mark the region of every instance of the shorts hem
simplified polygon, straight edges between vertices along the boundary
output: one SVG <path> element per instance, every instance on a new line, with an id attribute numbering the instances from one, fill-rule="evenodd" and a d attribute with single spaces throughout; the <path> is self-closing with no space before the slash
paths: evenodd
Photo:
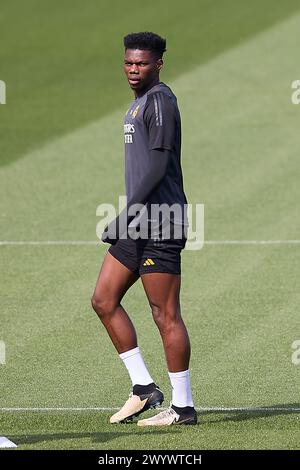
<path id="1" fill-rule="evenodd" d="M 159 268 L 151 270 L 145 271 L 143 269 L 139 269 L 139 274 L 142 275 L 146 274 L 161 273 L 172 274 L 177 275 L 181 275 L 181 271 L 177 272 L 179 271 L 174 272 L 175 270 L 172 271 L 172 270 L 165 268 Z"/>
<path id="2" fill-rule="evenodd" d="M 135 268 L 125 261 L 120 257 L 116 255 L 113 251 L 114 250 L 110 250 L 110 247 L 108 251 L 117 261 L 118 261 L 124 266 L 128 269 L 133 272 L 137 272 L 138 270 L 138 268 Z"/>

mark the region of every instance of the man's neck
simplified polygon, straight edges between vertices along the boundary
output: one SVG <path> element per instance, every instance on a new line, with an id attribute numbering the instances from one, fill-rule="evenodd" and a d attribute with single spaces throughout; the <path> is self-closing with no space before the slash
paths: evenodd
<path id="1" fill-rule="evenodd" d="M 146 87 L 144 89 L 137 91 L 139 90 L 134 90 L 134 94 L 136 99 L 141 97 L 146 93 L 152 88 L 156 85 L 160 83 L 160 82 L 159 78 L 158 78 Z"/>

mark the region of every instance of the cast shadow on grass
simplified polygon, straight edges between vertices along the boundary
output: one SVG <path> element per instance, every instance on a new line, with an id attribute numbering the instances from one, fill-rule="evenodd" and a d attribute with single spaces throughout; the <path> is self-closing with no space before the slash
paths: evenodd
<path id="1" fill-rule="evenodd" d="M 217 419 L 205 419 L 205 424 L 209 424 L 225 422 L 238 422 L 263 418 L 286 415 L 295 414 L 300 414 L 300 403 L 294 403 L 292 404 L 282 404 L 274 405 L 266 407 L 256 407 L 252 409 L 238 410 L 234 410 L 230 411 L 226 410 L 222 411 L 222 410 L 198 412 L 199 419 L 201 424 L 201 416 L 214 415 L 223 415 Z"/>
<path id="2" fill-rule="evenodd" d="M 69 439 L 75 439 L 75 440 L 87 438 L 91 439 L 91 443 L 106 443 L 113 440 L 118 438 L 123 437 L 135 436 L 140 437 L 143 435 L 148 434 L 148 432 L 144 430 L 136 430 L 128 432 L 71 432 L 67 432 L 43 434 L 20 434 L 10 435 L 9 438 L 19 446 L 24 445 L 42 443 L 40 442 L 55 441 Z M 156 430 L 155 434 L 163 435 L 166 434 L 170 435 L 170 430 Z M 178 430 L 174 430 L 173 433 L 179 432 Z"/>

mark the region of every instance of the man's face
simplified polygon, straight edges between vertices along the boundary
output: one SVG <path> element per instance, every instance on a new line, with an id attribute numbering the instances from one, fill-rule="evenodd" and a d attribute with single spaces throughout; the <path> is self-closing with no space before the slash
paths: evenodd
<path id="1" fill-rule="evenodd" d="M 126 49 L 125 53 L 124 64 L 124 71 L 128 79 L 129 84 L 132 89 L 138 92 L 148 87 L 153 81 L 157 80 L 159 72 L 163 64 L 162 59 L 155 59 L 152 54 L 150 50 L 130 49 Z"/>

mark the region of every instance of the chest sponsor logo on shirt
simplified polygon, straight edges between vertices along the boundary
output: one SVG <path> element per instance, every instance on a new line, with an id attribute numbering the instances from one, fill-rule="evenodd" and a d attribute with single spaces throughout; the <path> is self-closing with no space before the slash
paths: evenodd
<path id="1" fill-rule="evenodd" d="M 125 143 L 133 143 L 133 134 L 135 133 L 135 129 L 134 124 L 130 123 L 125 123 L 124 126 L 124 133 Z"/>

